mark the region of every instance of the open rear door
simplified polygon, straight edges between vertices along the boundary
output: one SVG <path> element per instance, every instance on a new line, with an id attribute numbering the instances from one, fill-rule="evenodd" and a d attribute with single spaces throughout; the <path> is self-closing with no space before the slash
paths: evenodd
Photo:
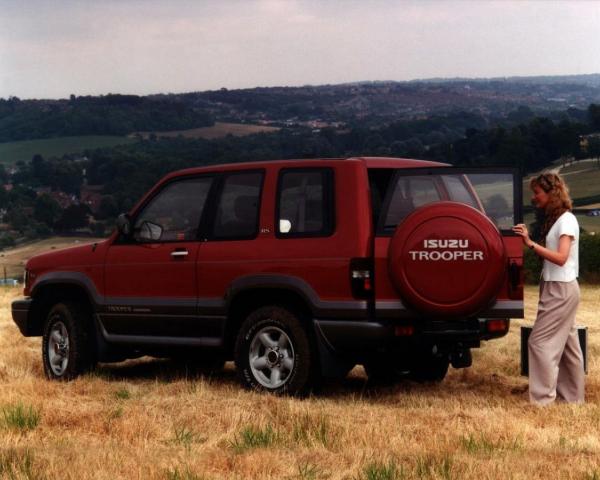
<path id="1" fill-rule="evenodd" d="M 380 207 L 376 213 L 375 262 L 375 274 L 376 312 L 379 317 L 402 318 L 422 316 L 500 318 L 523 318 L 523 249 L 521 239 L 512 232 L 512 226 L 522 222 L 522 179 L 517 169 L 432 167 L 431 168 L 373 169 L 369 171 L 372 191 L 380 195 Z"/>

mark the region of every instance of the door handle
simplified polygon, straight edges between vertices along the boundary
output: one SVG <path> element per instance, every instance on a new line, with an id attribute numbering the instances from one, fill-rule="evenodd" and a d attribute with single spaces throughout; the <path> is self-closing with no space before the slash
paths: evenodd
<path id="1" fill-rule="evenodd" d="M 173 258 L 179 258 L 183 257 L 188 256 L 189 252 L 187 250 L 183 249 L 179 250 L 176 250 L 170 253 Z"/>

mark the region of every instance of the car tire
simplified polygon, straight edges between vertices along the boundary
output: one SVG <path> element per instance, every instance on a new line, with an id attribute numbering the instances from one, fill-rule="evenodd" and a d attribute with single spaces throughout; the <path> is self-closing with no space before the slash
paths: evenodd
<path id="1" fill-rule="evenodd" d="M 96 363 L 91 325 L 90 313 L 79 303 L 64 302 L 56 304 L 51 308 L 45 321 L 42 345 L 42 354 L 45 376 L 52 380 L 67 381 L 71 380 L 93 368 Z"/>
<path id="2" fill-rule="evenodd" d="M 239 379 L 242 385 L 248 389 L 280 394 L 301 395 L 309 391 L 317 376 L 317 356 L 313 340 L 298 315 L 283 306 L 266 306 L 253 311 L 242 324 L 236 339 L 235 352 L 235 361 Z"/>
<path id="3" fill-rule="evenodd" d="M 449 359 L 447 355 L 424 355 L 418 357 L 418 360 L 415 360 L 410 370 L 410 378 L 418 382 L 442 382 L 446 375 L 449 367 Z"/>

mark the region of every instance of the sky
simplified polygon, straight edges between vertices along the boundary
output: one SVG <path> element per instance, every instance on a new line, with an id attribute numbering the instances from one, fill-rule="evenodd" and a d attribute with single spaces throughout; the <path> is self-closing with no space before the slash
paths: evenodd
<path id="1" fill-rule="evenodd" d="M 315 85 L 377 80 L 407 80 L 437 77 L 490 77 L 600 73 L 600 0 L 443 1 L 323 0 L 95 0 L 0 0 L 0 98 L 63 98 L 74 95 L 175 93 L 230 88 Z"/>

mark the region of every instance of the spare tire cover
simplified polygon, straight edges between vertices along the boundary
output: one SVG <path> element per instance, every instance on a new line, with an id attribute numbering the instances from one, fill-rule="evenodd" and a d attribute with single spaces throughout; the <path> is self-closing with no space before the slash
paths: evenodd
<path id="1" fill-rule="evenodd" d="M 489 304 L 496 296 L 504 279 L 506 254 L 501 234 L 495 225 L 480 211 L 465 204 L 447 201 L 423 206 L 411 213 L 396 229 L 391 241 L 388 254 L 389 268 L 392 283 L 404 303 L 420 312 L 435 316 L 473 316 Z"/>

